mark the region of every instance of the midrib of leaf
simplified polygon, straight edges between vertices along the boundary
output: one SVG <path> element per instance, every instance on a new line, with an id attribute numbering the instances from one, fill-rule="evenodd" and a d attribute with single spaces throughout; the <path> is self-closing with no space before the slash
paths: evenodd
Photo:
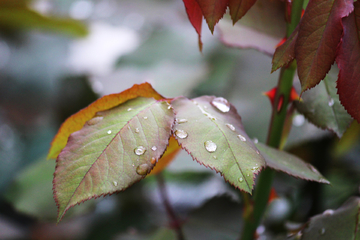
<path id="1" fill-rule="evenodd" d="M 235 162 L 238 167 L 238 168 L 243 176 L 246 183 L 249 189 L 250 191 L 251 189 L 251 188 L 249 184 L 245 174 L 244 175 L 241 167 L 237 160 L 237 158 L 234 153 L 228 140 L 228 139 L 225 134 L 222 130 L 220 126 L 215 122 L 210 120 L 209 117 L 205 117 L 211 122 L 216 125 L 218 130 L 222 133 L 223 136 L 226 140 L 226 142 L 228 146 L 228 151 L 230 148 L 231 153 L 235 160 Z M 196 105 L 200 110 L 202 113 L 206 112 L 201 106 L 197 105 Z M 207 138 L 202 138 L 204 142 L 204 140 Z M 225 122 L 224 126 L 226 124 Z"/>

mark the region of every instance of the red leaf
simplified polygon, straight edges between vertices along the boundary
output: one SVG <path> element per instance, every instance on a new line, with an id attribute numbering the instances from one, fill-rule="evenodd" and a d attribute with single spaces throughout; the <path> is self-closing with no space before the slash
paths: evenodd
<path id="1" fill-rule="evenodd" d="M 350 13 L 349 17 L 343 19 L 344 31 L 344 35 L 339 49 L 339 53 L 336 60 L 340 70 L 337 85 L 339 97 L 342 104 L 351 116 L 357 120 L 360 124 L 360 67 L 359 69 L 360 61 L 360 5 L 359 1 L 354 3 L 355 8 L 354 13 Z"/>
<path id="2" fill-rule="evenodd" d="M 256 1 L 257 0 L 229 0 L 229 6 L 230 14 L 234 24 L 246 14 L 249 9 L 253 6 Z"/>
<path id="3" fill-rule="evenodd" d="M 200 51 L 202 50 L 201 31 L 202 25 L 202 21 L 203 15 L 199 5 L 196 0 L 183 0 L 185 7 L 189 20 L 195 29 L 198 34 L 199 47 Z"/>
<path id="4" fill-rule="evenodd" d="M 211 30 L 212 34 L 215 26 L 218 22 L 223 16 L 225 12 L 228 5 L 228 0 L 196 0 L 198 3 L 205 18 L 210 30 Z"/>
<path id="5" fill-rule="evenodd" d="M 272 64 L 272 72 L 273 72 L 282 67 L 285 66 L 291 62 L 295 57 L 295 47 L 296 41 L 298 37 L 298 30 L 299 28 L 297 27 L 285 42 L 280 45 L 276 50 L 273 57 Z"/>
<path id="6" fill-rule="evenodd" d="M 300 23 L 298 37 L 295 46 L 295 52 L 298 65 L 298 73 L 303 91 L 313 87 L 319 83 L 325 76 L 330 69 L 335 59 L 337 51 L 337 47 L 340 42 L 342 34 L 342 26 L 341 19 L 353 11 L 353 0 L 310 0 L 303 17 Z"/>

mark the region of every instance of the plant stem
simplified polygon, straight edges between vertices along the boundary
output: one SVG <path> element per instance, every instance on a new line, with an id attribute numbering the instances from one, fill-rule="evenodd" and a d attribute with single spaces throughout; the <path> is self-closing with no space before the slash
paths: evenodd
<path id="1" fill-rule="evenodd" d="M 274 102 L 271 120 L 266 144 L 272 147 L 279 148 L 281 141 L 288 105 L 296 67 L 296 63 L 294 62 L 287 67 L 283 67 L 281 70 L 277 87 L 277 90 Z M 253 213 L 248 216 L 244 219 L 245 222 L 241 240 L 250 240 L 254 239 L 256 230 L 260 223 L 266 208 L 275 172 L 268 168 L 260 173 L 255 191 L 254 198 Z M 289 37 L 292 32 L 296 27 L 300 19 L 303 5 L 303 0 L 294 0 L 292 3 L 291 22 L 287 26 L 287 37 Z"/>
<path id="2" fill-rule="evenodd" d="M 177 235 L 177 239 L 179 240 L 183 240 L 185 239 L 182 231 L 181 224 L 174 211 L 170 203 L 166 189 L 165 182 L 165 181 L 161 172 L 157 174 L 156 173 L 156 178 L 159 188 L 160 195 L 163 201 L 164 206 L 170 220 L 170 224 L 175 230 Z"/>

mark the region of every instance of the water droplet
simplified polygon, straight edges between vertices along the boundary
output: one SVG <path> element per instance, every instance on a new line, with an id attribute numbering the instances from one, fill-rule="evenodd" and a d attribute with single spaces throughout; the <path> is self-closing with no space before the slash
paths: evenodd
<path id="1" fill-rule="evenodd" d="M 210 141 L 206 141 L 204 144 L 205 147 L 208 152 L 215 152 L 217 148 L 217 145 L 213 142 L 209 140 Z"/>
<path id="2" fill-rule="evenodd" d="M 171 109 L 171 108 L 170 104 L 167 108 L 167 109 Z"/>
<path id="3" fill-rule="evenodd" d="M 251 174 L 247 174 L 248 178 L 250 175 Z"/>
<path id="4" fill-rule="evenodd" d="M 202 106 L 206 109 L 207 109 L 207 106 L 206 105 Z"/>
<path id="5" fill-rule="evenodd" d="M 112 132 L 113 131 L 109 130 L 108 129 L 107 134 L 111 134 Z"/>
<path id="6" fill-rule="evenodd" d="M 126 127 L 130 130 L 131 129 L 129 125 Z"/>
<path id="7" fill-rule="evenodd" d="M 132 164 L 133 168 L 135 165 L 133 162 Z"/>
<path id="8" fill-rule="evenodd" d="M 304 125 L 305 121 L 305 117 L 303 115 L 299 114 L 300 115 L 297 115 L 293 118 L 292 123 L 294 126 L 299 127 L 303 125 Z"/>
<path id="9" fill-rule="evenodd" d="M 319 231 L 320 234 L 323 235 L 324 235 L 326 231 L 325 228 L 321 228 Z"/>
<path id="10" fill-rule="evenodd" d="M 147 120 L 149 118 L 145 116 L 145 117 L 142 118 L 145 120 Z"/>
<path id="11" fill-rule="evenodd" d="M 334 99 L 331 98 L 328 103 L 328 106 L 331 107 L 333 106 L 335 102 L 334 103 Z"/>
<path id="12" fill-rule="evenodd" d="M 151 149 L 154 151 L 158 150 L 157 149 L 156 145 L 155 147 L 154 145 Z"/>
<path id="13" fill-rule="evenodd" d="M 214 155 L 213 158 L 216 159 L 217 159 L 217 156 Z"/>
<path id="14" fill-rule="evenodd" d="M 113 185 L 116 187 L 118 184 L 116 181 L 113 181 Z"/>
<path id="15" fill-rule="evenodd" d="M 230 108 L 230 104 L 226 99 L 221 97 L 216 97 L 218 98 L 214 98 L 211 102 L 212 105 L 222 112 L 229 112 Z"/>
<path id="16" fill-rule="evenodd" d="M 243 182 L 243 178 L 241 177 L 237 180 L 241 183 Z"/>
<path id="17" fill-rule="evenodd" d="M 245 142 L 246 140 L 246 138 L 245 137 L 241 135 L 237 135 L 237 136 L 241 141 Z"/>
<path id="18" fill-rule="evenodd" d="M 307 165 L 309 169 L 313 172 L 317 174 L 319 174 L 318 170 L 312 165 L 308 163 Z"/>
<path id="19" fill-rule="evenodd" d="M 195 101 L 192 102 L 196 105 L 197 105 L 199 104 Z"/>
<path id="20" fill-rule="evenodd" d="M 155 164 L 156 163 L 156 159 L 157 158 L 153 157 L 151 159 L 151 164 Z"/>
<path id="21" fill-rule="evenodd" d="M 141 146 L 138 147 L 134 149 L 135 154 L 139 156 L 144 154 L 146 151 L 145 147 Z"/>
<path id="22" fill-rule="evenodd" d="M 128 108 L 127 111 L 131 111 L 132 109 L 133 108 Z"/>
<path id="23" fill-rule="evenodd" d="M 145 163 L 146 164 L 143 164 L 139 165 L 136 169 L 137 174 L 142 175 L 146 175 L 148 173 L 149 169 L 149 165 Z"/>
<path id="24" fill-rule="evenodd" d="M 89 126 L 90 125 L 94 125 L 98 123 L 102 120 L 103 120 L 103 117 L 98 116 L 96 117 L 95 117 L 91 119 L 87 122 Z"/>
<path id="25" fill-rule="evenodd" d="M 231 124 L 227 123 L 226 125 L 231 131 L 235 131 L 235 127 Z"/>
<path id="26" fill-rule="evenodd" d="M 186 119 L 178 119 L 176 120 L 178 124 L 180 124 L 188 122 L 188 120 Z"/>
<path id="27" fill-rule="evenodd" d="M 187 132 L 186 132 L 183 130 L 177 130 L 176 129 L 175 134 L 178 138 L 184 139 L 187 138 L 188 135 Z"/>
<path id="28" fill-rule="evenodd" d="M 258 143 L 258 139 L 256 138 L 254 138 L 253 141 L 256 145 Z"/>
<path id="29" fill-rule="evenodd" d="M 328 215 L 329 216 L 334 214 L 334 210 L 330 209 L 328 209 L 324 211 L 323 214 L 324 215 Z"/>
<path id="30" fill-rule="evenodd" d="M 139 128 L 135 128 L 135 133 L 139 133 L 140 132 Z"/>

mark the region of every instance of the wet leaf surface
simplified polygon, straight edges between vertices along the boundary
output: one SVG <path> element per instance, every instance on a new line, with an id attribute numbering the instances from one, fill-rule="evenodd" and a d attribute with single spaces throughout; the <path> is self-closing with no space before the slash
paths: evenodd
<path id="1" fill-rule="evenodd" d="M 204 96 L 191 100 L 181 97 L 172 101 L 172 105 L 176 114 L 176 120 L 174 128 L 174 134 L 181 146 L 198 162 L 222 174 L 226 180 L 236 187 L 247 192 L 251 193 L 254 183 L 254 176 L 264 167 L 265 163 L 262 157 L 258 152 L 254 144 L 246 134 L 242 125 L 240 117 L 233 106 L 225 98 L 216 98 L 213 96 Z"/>
<path id="2" fill-rule="evenodd" d="M 173 112 L 167 102 L 153 99 L 140 97 L 128 101 L 119 106 L 103 112 L 98 112 L 96 116 L 88 121 L 81 130 L 71 134 L 67 145 L 58 156 L 54 176 L 54 197 L 57 203 L 59 212 L 58 221 L 62 218 L 66 211 L 74 205 L 92 198 L 123 190 L 146 176 L 163 153 L 168 143 L 174 119 Z"/>

